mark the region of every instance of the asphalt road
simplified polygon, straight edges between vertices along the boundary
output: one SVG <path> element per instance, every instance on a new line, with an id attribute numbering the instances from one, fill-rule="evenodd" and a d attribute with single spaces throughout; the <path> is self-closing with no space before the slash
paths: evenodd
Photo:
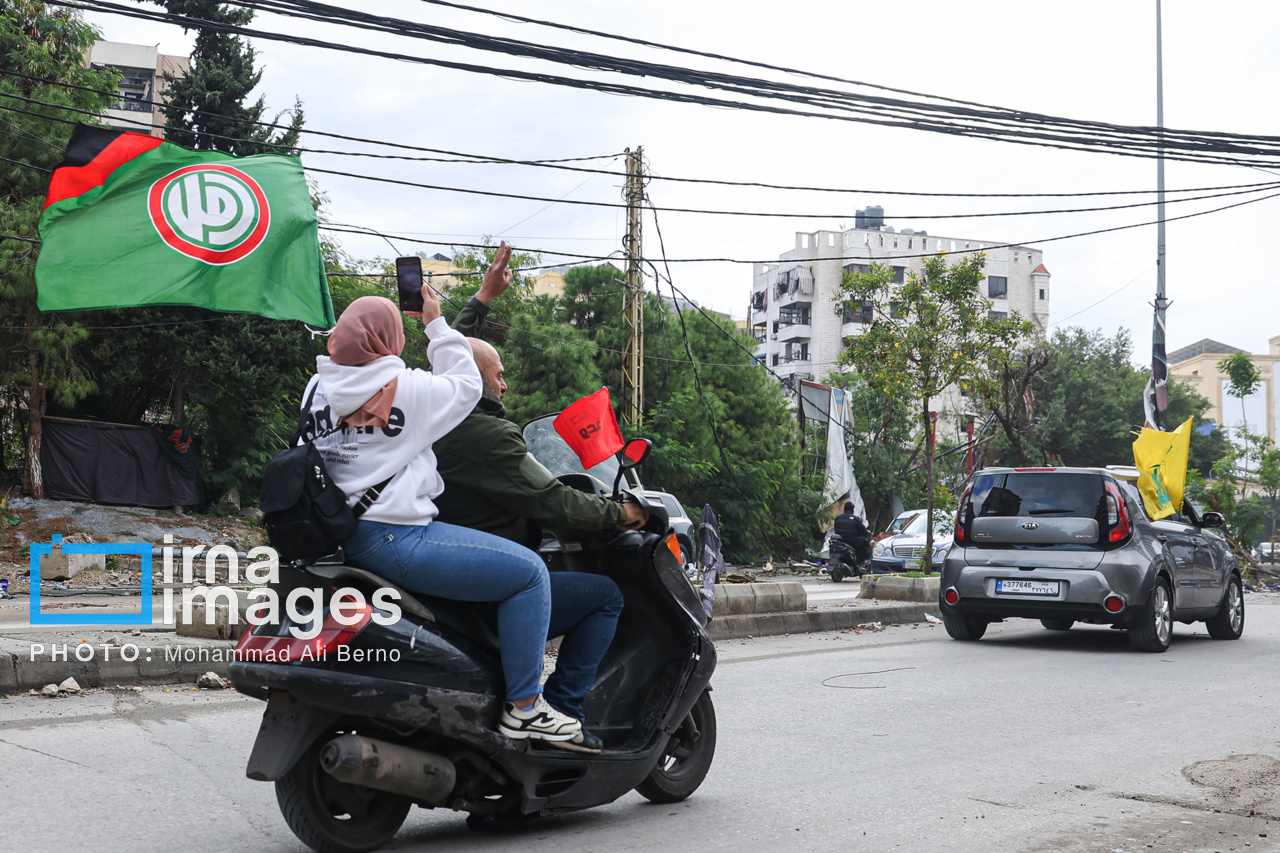
<path id="1" fill-rule="evenodd" d="M 405 851 L 785 850 L 1130 851 L 1280 851 L 1280 707 L 1275 686 L 1280 656 L 1280 605 L 1251 594 L 1244 639 L 1213 642 L 1200 627 L 1178 626 L 1173 647 L 1164 656 L 1131 652 L 1123 633 L 1095 627 L 1054 634 L 1024 621 L 994 627 L 980 643 L 955 643 L 937 626 L 896 626 L 877 633 L 842 633 L 724 642 L 714 684 L 720 729 L 717 761 L 702 789 L 682 805 L 656 807 L 633 793 L 604 808 L 534 821 L 515 836 L 475 835 L 456 814 L 415 810 L 391 849 Z M 243 766 L 263 706 L 234 694 L 146 689 L 51 700 L 21 697 L 0 700 L 0 849 L 30 851 L 301 851 L 277 812 L 272 786 L 244 779 Z"/>

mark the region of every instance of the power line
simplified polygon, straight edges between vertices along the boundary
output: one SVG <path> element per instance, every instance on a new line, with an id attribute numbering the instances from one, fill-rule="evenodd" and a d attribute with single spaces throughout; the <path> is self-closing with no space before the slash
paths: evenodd
<path id="1" fill-rule="evenodd" d="M 328 132 L 303 126 L 300 133 L 367 144 L 441 154 L 449 157 L 426 157 L 279 145 L 268 141 L 256 141 L 261 145 L 279 150 L 328 155 L 476 165 L 519 165 L 625 178 L 626 173 L 614 170 L 564 165 L 570 162 L 619 158 L 622 154 L 607 154 L 557 159 L 519 159 L 433 148 Z M 673 176 L 648 173 L 649 179 L 673 182 L 806 192 L 942 198 L 1069 198 L 1126 195 L 1148 195 L 1158 192 L 1150 189 L 1072 192 L 1004 193 L 959 193 L 832 187 L 780 184 L 766 182 Z M 12 71 L 5 71 L 0 77 L 9 76 L 110 97 L 118 97 L 119 93 Z M 204 110 L 186 109 L 187 114 L 225 119 L 268 129 L 293 129 L 283 124 L 230 116 Z M 1166 193 L 1212 192 L 1268 186 L 1273 182 L 1172 189 L 1167 189 Z M 132 99 L 140 103 L 163 109 L 174 109 L 164 102 L 144 99 Z M 201 131 L 204 136 L 229 141 L 245 141 L 238 137 L 232 137 Z M 140 119 L 119 119 L 151 130 L 152 125 Z M 883 217 L 890 219 L 925 218 L 919 216 L 896 215 Z M 24 112 L 28 115 L 44 116 L 39 113 Z M 90 115 L 98 115 L 87 111 L 80 111 Z"/>
<path id="2" fill-rule="evenodd" d="M 1060 118 L 1019 111 L 985 110 L 918 103 L 686 69 L 538 45 L 370 15 L 316 3 L 240 2 L 236 5 L 372 31 L 413 37 L 527 58 L 542 59 L 591 70 L 648 77 L 724 91 L 741 96 L 780 100 L 799 106 L 733 100 L 615 83 L 415 56 L 123 6 L 103 0 L 50 0 L 54 5 L 103 12 L 197 28 L 503 77 L 610 93 L 780 114 L 843 120 L 1082 151 L 1101 151 L 1135 156 L 1227 164 L 1250 165 L 1242 157 L 1277 156 L 1276 138 L 1129 126 Z"/>
<path id="3" fill-rule="evenodd" d="M 625 205 L 620 203 L 540 196 L 449 186 L 308 166 L 309 172 L 429 190 L 542 202 L 550 204 L 565 204 L 623 210 Z M 1144 201 L 1125 204 L 1085 208 L 950 214 L 904 215 L 886 218 L 924 220 L 987 218 L 1101 212 L 1159 205 L 1160 201 Z M 847 215 L 840 213 L 805 213 L 708 209 L 670 207 L 663 212 L 742 217 L 773 218 L 839 219 Z M 1239 190 L 1175 199 L 1171 203 L 1196 201 L 1238 195 L 1247 195 L 1280 187 L 1279 182 L 1259 183 L 1254 189 Z M 51 103 L 1 91 L 0 96 L 26 103 L 98 118 L 100 114 L 84 109 Z M 0 105 L 12 111 L 72 123 L 41 114 Z M 233 141 L 244 141 L 206 132 L 206 136 Z M 294 151 L 291 147 L 264 143 L 273 148 Z M 125 119 L 138 124 L 145 124 L 139 120 Z"/>

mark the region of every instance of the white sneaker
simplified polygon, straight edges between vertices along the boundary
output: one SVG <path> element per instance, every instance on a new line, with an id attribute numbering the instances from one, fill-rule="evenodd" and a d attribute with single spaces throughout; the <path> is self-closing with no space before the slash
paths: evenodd
<path id="1" fill-rule="evenodd" d="M 513 739 L 524 739 L 531 738 L 549 741 L 569 741 L 581 732 L 581 723 L 577 720 L 561 713 L 547 703 L 540 694 L 532 705 L 524 709 L 518 709 L 511 703 L 505 702 L 498 729 L 504 735 Z"/>

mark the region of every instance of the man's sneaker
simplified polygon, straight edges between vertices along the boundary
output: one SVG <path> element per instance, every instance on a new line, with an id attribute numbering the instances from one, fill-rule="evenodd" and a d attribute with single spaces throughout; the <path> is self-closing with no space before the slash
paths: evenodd
<path id="1" fill-rule="evenodd" d="M 603 749 L 603 743 L 600 738 L 582 728 L 573 738 L 565 741 L 549 742 L 548 745 L 556 748 L 584 753 L 600 753 Z"/>
<path id="2" fill-rule="evenodd" d="M 504 704 L 498 730 L 508 738 L 519 739 L 533 738 L 549 741 L 568 741 L 581 732 L 581 722 L 558 711 L 548 704 L 540 694 L 535 702 L 527 708 L 519 709 L 509 702 Z"/>

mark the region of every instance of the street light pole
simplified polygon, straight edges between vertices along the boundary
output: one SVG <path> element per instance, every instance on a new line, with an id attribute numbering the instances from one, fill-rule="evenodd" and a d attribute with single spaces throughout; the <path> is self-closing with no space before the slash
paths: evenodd
<path id="1" fill-rule="evenodd" d="M 1157 179 L 1158 188 L 1157 211 L 1158 215 L 1157 252 L 1157 286 L 1154 310 L 1151 377 L 1148 383 L 1145 403 L 1147 420 L 1154 429 L 1165 430 L 1164 413 L 1168 406 L 1168 370 L 1166 352 L 1166 313 L 1169 303 L 1166 297 L 1166 251 L 1163 113 L 1161 6 L 1161 0 L 1156 0 L 1156 117 L 1158 140 Z"/>

